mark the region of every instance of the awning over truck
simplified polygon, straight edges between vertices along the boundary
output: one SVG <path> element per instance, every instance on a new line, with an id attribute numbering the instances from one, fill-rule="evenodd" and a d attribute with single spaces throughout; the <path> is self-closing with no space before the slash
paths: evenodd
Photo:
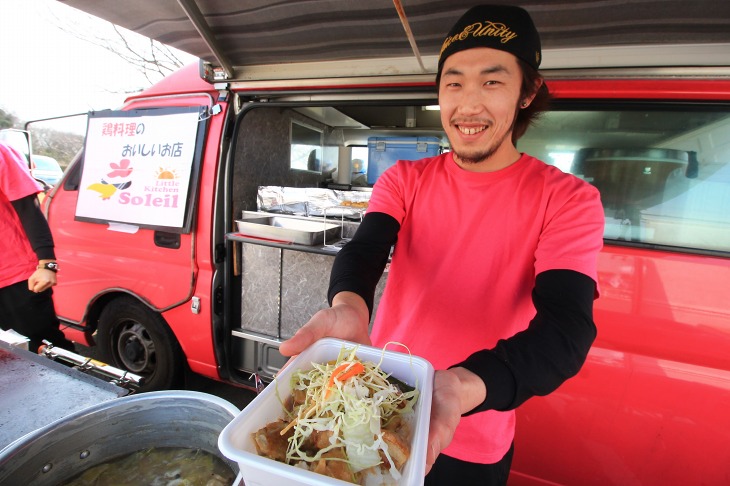
<path id="1" fill-rule="evenodd" d="M 248 0 L 59 0 L 66 4 L 199 57 L 217 68 L 220 76 L 229 79 L 258 79 L 290 77 L 300 63 L 334 63 L 327 75 L 352 75 L 353 67 L 357 74 L 418 74 L 435 72 L 437 55 L 444 36 L 450 25 L 470 6 L 489 2 L 469 0 Z M 730 65 L 730 2 L 667 0 L 591 1 L 569 2 L 539 1 L 511 2 L 525 7 L 531 13 L 543 39 L 544 67 L 600 67 L 607 64 L 627 66 L 644 65 Z M 622 46 L 643 46 L 641 59 L 628 55 Z M 287 71 L 256 68 L 256 66 L 289 65 Z M 669 46 L 693 44 L 693 49 L 673 50 Z"/>

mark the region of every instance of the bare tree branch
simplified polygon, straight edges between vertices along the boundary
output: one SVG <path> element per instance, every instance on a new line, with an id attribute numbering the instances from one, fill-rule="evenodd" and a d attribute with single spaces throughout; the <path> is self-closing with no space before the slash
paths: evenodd
<path id="1" fill-rule="evenodd" d="M 166 45 L 154 40 L 126 30 L 109 22 L 103 21 L 87 16 L 90 25 L 94 23 L 105 26 L 108 33 L 101 32 L 101 29 L 80 29 L 78 25 L 69 26 L 52 13 L 51 14 L 56 20 L 55 24 L 57 28 L 79 39 L 102 48 L 118 57 L 141 73 L 150 85 L 183 66 L 184 62 L 178 56 L 173 49 Z M 144 87 L 138 87 L 124 91 L 128 93 L 138 91 Z"/>

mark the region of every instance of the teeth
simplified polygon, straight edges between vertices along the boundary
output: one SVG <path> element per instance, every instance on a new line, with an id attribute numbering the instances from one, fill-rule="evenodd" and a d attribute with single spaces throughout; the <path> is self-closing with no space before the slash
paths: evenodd
<path id="1" fill-rule="evenodd" d="M 476 127 L 466 127 L 458 126 L 459 130 L 464 134 L 469 135 L 473 135 L 482 131 L 486 129 L 486 126 Z"/>

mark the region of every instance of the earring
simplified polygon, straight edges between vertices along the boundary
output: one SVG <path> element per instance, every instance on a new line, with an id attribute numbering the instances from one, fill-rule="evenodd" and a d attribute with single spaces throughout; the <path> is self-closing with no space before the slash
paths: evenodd
<path id="1" fill-rule="evenodd" d="M 524 100 L 521 104 L 521 108 L 526 108 L 528 105 L 529 104 L 525 101 Z"/>

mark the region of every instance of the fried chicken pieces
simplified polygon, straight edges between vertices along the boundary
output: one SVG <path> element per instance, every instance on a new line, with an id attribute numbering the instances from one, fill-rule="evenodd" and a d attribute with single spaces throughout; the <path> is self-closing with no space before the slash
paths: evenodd
<path id="1" fill-rule="evenodd" d="M 291 423 L 281 419 L 265 426 L 252 434 L 257 453 L 262 456 L 281 462 L 291 464 L 287 457 L 287 450 L 290 438 L 295 434 Z M 336 447 L 320 455 L 321 458 L 310 463 L 302 461 L 297 465 L 317 473 L 356 484 L 360 484 L 368 470 L 354 473 L 348 462 L 344 447 Z M 410 425 L 401 414 L 391 417 L 381 430 L 382 440 L 387 446 L 387 453 L 396 469 L 401 470 L 410 456 L 409 439 L 411 435 Z M 313 456 L 319 451 L 331 446 L 333 432 L 328 430 L 322 431 L 314 430 L 304 443 L 303 449 Z M 294 390 L 283 406 L 295 417 L 297 408 L 305 406 L 306 394 L 305 390 Z M 390 467 L 390 462 L 384 451 L 380 449 L 379 453 L 381 462 L 379 467 L 382 473 L 387 473 Z"/>
<path id="2" fill-rule="evenodd" d="M 262 456 L 281 462 L 288 463 L 286 456 L 289 438 L 293 436 L 293 428 L 281 435 L 281 431 L 287 427 L 288 423 L 282 419 L 268 424 L 252 434 L 257 453 Z M 410 456 L 410 447 L 408 441 L 410 434 L 410 426 L 399 416 L 392 419 L 382 430 L 383 441 L 388 445 L 388 452 L 397 469 L 401 469 Z M 321 459 L 312 464 L 308 469 L 314 472 L 345 481 L 359 483 L 359 475 L 353 473 L 347 461 L 343 446 L 324 453 Z M 331 431 L 313 431 L 307 442 L 307 449 L 313 453 L 330 445 Z M 389 462 L 381 450 L 381 469 L 387 471 Z"/>
<path id="3" fill-rule="evenodd" d="M 270 423 L 256 432 L 252 434 L 256 449 L 259 455 L 281 462 L 286 462 L 286 455 L 288 444 L 288 440 L 293 434 L 293 429 L 281 436 L 281 432 L 288 424 L 283 419 L 278 421 Z"/>

